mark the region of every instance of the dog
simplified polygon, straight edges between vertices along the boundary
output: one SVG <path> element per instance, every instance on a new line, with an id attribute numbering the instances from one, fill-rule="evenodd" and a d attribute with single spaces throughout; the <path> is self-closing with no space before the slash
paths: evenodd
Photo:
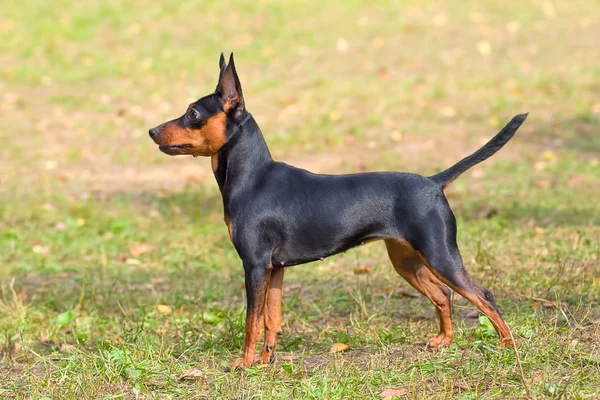
<path id="1" fill-rule="evenodd" d="M 225 222 L 232 242 L 243 264 L 247 301 L 243 356 L 231 366 L 231 370 L 274 361 L 277 338 L 281 331 L 282 285 L 285 268 L 322 259 L 371 241 L 383 240 L 395 271 L 434 304 L 441 332 L 427 343 L 432 348 L 448 347 L 453 339 L 450 288 L 471 302 L 489 318 L 496 330 L 502 346 L 513 346 L 511 332 L 500 314 L 492 293 L 475 282 L 465 269 L 457 244 L 457 227 L 455 218 L 443 190 L 465 171 L 493 155 L 511 139 L 529 114 L 517 115 L 483 147 L 444 171 L 427 177 L 411 173 L 377 172 L 340 175 L 319 175 L 273 160 L 257 122 L 246 109 L 244 97 L 232 53 L 227 64 L 222 53 L 219 61 L 220 73 L 215 91 L 191 104 L 183 115 L 149 130 L 149 134 L 161 151 L 169 155 L 186 155 L 210 157 L 213 171 L 222 196 Z M 255 357 L 256 346 L 264 329 L 264 344 L 259 355 Z"/>

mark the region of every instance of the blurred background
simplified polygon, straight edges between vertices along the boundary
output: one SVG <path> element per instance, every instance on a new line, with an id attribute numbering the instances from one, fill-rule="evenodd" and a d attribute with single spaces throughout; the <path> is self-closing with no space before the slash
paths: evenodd
<path id="1" fill-rule="evenodd" d="M 240 265 L 222 220 L 222 208 L 208 159 L 165 156 L 147 136 L 147 129 L 182 114 L 189 103 L 213 91 L 217 83 L 219 54 L 234 52 L 247 106 L 260 126 L 275 158 L 316 172 L 329 173 L 392 170 L 431 174 L 449 166 L 487 142 L 515 113 L 531 112 L 527 121 L 501 153 L 466 173 L 446 191 L 459 221 L 459 242 L 469 271 L 495 293 L 516 336 L 532 345 L 523 349 L 526 377 L 536 394 L 557 394 L 564 387 L 581 396 L 596 393 L 586 380 L 598 377 L 598 337 L 600 142 L 600 6 L 597 1 L 380 1 L 280 2 L 267 0 L 219 2 L 58 0 L 53 2 L 4 0 L 0 20 L 0 277 L 3 289 L 0 304 L 0 393 L 4 396 L 92 396 L 122 392 L 184 396 L 188 389 L 208 398 L 249 390 L 262 396 L 318 395 L 322 379 L 332 388 L 341 382 L 333 361 L 326 357 L 321 365 L 301 356 L 296 362 L 305 372 L 278 370 L 272 379 L 288 381 L 285 391 L 265 378 L 243 383 L 217 374 L 221 361 L 235 358 L 243 339 L 243 280 Z M 440 387 L 457 394 L 500 389 L 486 378 L 492 374 L 509 383 L 503 395 L 523 395 L 523 389 L 513 363 L 478 353 L 470 359 L 474 366 L 462 387 L 447 387 L 438 371 L 452 368 L 462 349 L 440 355 L 422 354 L 409 345 L 434 334 L 437 324 L 430 304 L 394 275 L 381 245 L 369 246 L 288 274 L 290 285 L 283 353 L 316 353 L 339 341 L 385 353 L 404 352 L 392 369 L 404 370 L 423 358 L 434 357 L 439 368 L 423 372 L 406 394 L 433 396 Z M 390 365 L 370 365 L 368 383 L 352 375 L 357 356 L 348 356 L 347 395 L 375 393 L 387 386 L 414 381 L 414 375 L 386 375 Z M 458 336 L 469 343 L 494 343 L 493 335 L 478 337 L 480 320 L 464 317 Z M 200 364 L 206 377 L 200 388 L 181 387 L 176 378 L 183 368 Z M 576 375 L 566 359 L 577 359 Z M 214 388 L 214 379 L 226 379 Z"/>

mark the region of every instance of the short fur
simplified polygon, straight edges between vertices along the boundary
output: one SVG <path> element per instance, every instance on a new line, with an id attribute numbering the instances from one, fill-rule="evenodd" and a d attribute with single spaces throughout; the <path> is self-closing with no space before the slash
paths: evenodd
<path id="1" fill-rule="evenodd" d="M 225 217 L 231 239 L 243 263 L 247 297 L 246 336 L 243 356 L 232 368 L 249 366 L 256 362 L 273 362 L 277 335 L 281 327 L 281 290 L 284 268 L 317 260 L 342 252 L 369 241 L 384 240 L 394 269 L 417 289 L 432 301 L 440 321 L 440 333 L 428 343 L 435 348 L 449 345 L 453 337 L 450 310 L 450 288 L 469 300 L 490 318 L 500 337 L 502 345 L 512 345 L 510 330 L 501 317 L 492 293 L 475 283 L 465 269 L 457 244 L 457 226 L 443 189 L 463 172 L 494 154 L 509 141 L 528 115 L 517 115 L 489 142 L 480 149 L 448 169 L 430 177 L 410 173 L 384 172 L 337 175 L 319 175 L 273 160 L 257 123 L 246 110 L 240 83 L 231 54 L 228 65 L 221 54 L 219 81 L 215 92 L 191 104 L 184 115 L 150 130 L 150 135 L 162 151 L 171 155 L 185 154 L 211 156 L 214 174 L 222 195 Z M 265 343 L 259 356 L 254 358 L 254 350 L 264 327 Z"/>

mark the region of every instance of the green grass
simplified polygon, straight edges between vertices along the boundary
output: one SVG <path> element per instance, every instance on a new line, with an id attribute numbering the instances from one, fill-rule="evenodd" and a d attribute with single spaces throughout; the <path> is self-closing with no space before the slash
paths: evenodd
<path id="1" fill-rule="evenodd" d="M 223 223 L 220 199 L 207 160 L 166 157 L 145 136 L 148 128 L 175 116 L 190 102 L 215 87 L 219 52 L 234 51 L 249 109 L 256 117 L 276 158 L 324 173 L 390 169 L 428 174 L 443 169 L 478 147 L 515 113 L 532 113 L 513 141 L 495 157 L 467 173 L 446 192 L 459 222 L 459 241 L 465 264 L 476 280 L 493 291 L 516 338 L 526 384 L 534 398 L 596 398 L 600 396 L 600 218 L 599 69 L 600 8 L 595 2 L 379 2 L 242 2 L 226 3 L 61 1 L 50 3 L 8 1 L 0 17 L 0 156 L 3 168 L 0 177 L 0 398 L 159 398 L 377 398 L 385 388 L 399 388 L 404 398 L 512 398 L 528 395 L 512 350 L 500 349 L 489 321 L 475 316 L 465 299 L 454 298 L 455 341 L 450 348 L 431 353 L 423 344 L 438 331 L 433 307 L 395 274 L 380 242 L 314 264 L 288 269 L 284 284 L 284 326 L 276 364 L 229 375 L 221 370 L 239 357 L 244 335 L 243 271 Z M 193 368 L 203 372 L 199 380 L 179 381 L 180 374 Z M 331 354 L 329 348 L 339 341 L 352 347 L 348 352 Z M 353 270 L 366 266 L 373 272 L 357 276 Z"/>

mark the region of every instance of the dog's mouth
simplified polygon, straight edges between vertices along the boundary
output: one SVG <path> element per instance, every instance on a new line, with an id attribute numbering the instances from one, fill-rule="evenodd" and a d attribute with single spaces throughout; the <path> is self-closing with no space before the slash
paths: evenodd
<path id="1" fill-rule="evenodd" d="M 159 145 L 159 149 L 163 152 L 169 155 L 174 155 L 185 154 L 180 150 L 186 148 L 191 148 L 194 146 L 191 144 L 182 144 L 178 145 L 171 145 L 167 146 L 163 145 Z"/>

